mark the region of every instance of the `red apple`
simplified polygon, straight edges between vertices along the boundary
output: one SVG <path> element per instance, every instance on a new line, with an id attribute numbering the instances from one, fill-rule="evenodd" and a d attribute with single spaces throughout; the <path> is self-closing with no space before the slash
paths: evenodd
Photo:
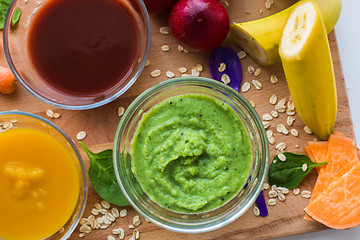
<path id="1" fill-rule="evenodd" d="M 171 10 L 169 18 L 169 27 L 173 36 L 178 42 L 181 45 L 187 49 L 194 51 L 206 51 L 214 49 L 222 43 L 228 34 L 230 23 L 228 12 L 222 3 L 218 0 L 179 0 Z"/>
<path id="2" fill-rule="evenodd" d="M 165 13 L 171 10 L 171 9 L 178 0 L 143 0 L 149 13 L 152 14 L 158 14 Z"/>

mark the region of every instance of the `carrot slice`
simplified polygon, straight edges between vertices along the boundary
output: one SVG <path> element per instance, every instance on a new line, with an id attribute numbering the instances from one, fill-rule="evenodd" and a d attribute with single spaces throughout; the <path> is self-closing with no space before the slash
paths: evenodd
<path id="1" fill-rule="evenodd" d="M 360 174 L 360 163 L 358 162 L 355 166 L 336 181 L 334 182 L 323 192 L 305 208 L 305 212 L 313 219 L 329 227 L 339 229 L 345 229 L 360 225 L 360 186 L 359 182 Z"/>
<path id="2" fill-rule="evenodd" d="M 327 152 L 328 142 L 324 141 L 325 142 L 312 141 L 310 141 L 308 142 L 310 150 L 312 153 L 314 157 L 313 161 L 318 163 L 327 161 Z M 317 167 L 316 166 L 316 171 L 319 175 L 319 172 L 321 169 L 326 167 L 326 165 L 321 166 Z"/>

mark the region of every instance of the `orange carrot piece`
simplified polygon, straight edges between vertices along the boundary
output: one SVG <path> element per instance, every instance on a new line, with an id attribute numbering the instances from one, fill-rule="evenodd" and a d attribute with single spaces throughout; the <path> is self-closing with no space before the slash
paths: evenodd
<path id="1" fill-rule="evenodd" d="M 16 79 L 15 77 L 9 68 L 1 66 L 0 67 L 0 92 L 4 94 L 9 94 L 15 91 L 16 87 Z"/>
<path id="2" fill-rule="evenodd" d="M 352 168 L 358 161 L 358 157 L 356 153 L 355 147 L 352 139 L 339 135 L 332 134 L 329 138 L 327 152 L 327 161 L 328 163 L 324 169 L 320 172 L 313 191 L 312 195 L 311 200 L 315 199 L 318 195 L 326 189 L 330 184 L 338 179 Z"/>
<path id="3" fill-rule="evenodd" d="M 354 167 L 334 182 L 323 192 L 305 208 L 305 212 L 313 219 L 329 227 L 339 229 L 345 229 L 354 227 L 360 224 L 360 163 L 358 162 Z"/>

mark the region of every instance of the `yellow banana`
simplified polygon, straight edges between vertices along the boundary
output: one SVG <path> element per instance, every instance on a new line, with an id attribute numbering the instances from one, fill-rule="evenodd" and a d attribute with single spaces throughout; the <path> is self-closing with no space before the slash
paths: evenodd
<path id="1" fill-rule="evenodd" d="M 278 48 L 282 33 L 283 27 L 288 16 L 295 7 L 300 4 L 304 0 L 301 0 L 287 9 L 270 16 L 256 20 L 242 23 L 235 23 L 230 25 L 230 37 L 249 55 L 257 62 L 262 65 L 268 65 L 281 61 L 278 52 Z M 317 0 L 318 5 L 328 34 L 334 27 L 340 15 L 342 5 L 340 0 Z"/>
<path id="2" fill-rule="evenodd" d="M 303 0 L 293 9 L 288 18 L 285 25 L 279 47 L 279 53 L 292 99 L 298 114 L 302 121 L 321 139 L 326 140 L 333 131 L 336 116 L 337 106 L 336 87 L 333 67 L 330 50 L 325 27 L 320 15 L 321 13 L 315 0 Z"/>

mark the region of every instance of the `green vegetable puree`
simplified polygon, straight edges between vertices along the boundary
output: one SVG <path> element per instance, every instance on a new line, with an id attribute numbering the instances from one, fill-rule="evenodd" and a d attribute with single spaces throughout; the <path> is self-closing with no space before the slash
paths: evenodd
<path id="1" fill-rule="evenodd" d="M 199 94 L 188 94 L 170 98 L 156 105 L 146 113 L 144 113 L 131 143 L 132 169 L 144 191 L 148 194 L 151 199 L 167 209 L 179 212 L 191 213 L 209 211 L 222 205 L 236 194 L 246 182 L 252 162 L 250 141 L 246 130 L 239 118 L 230 106 L 214 98 Z"/>

